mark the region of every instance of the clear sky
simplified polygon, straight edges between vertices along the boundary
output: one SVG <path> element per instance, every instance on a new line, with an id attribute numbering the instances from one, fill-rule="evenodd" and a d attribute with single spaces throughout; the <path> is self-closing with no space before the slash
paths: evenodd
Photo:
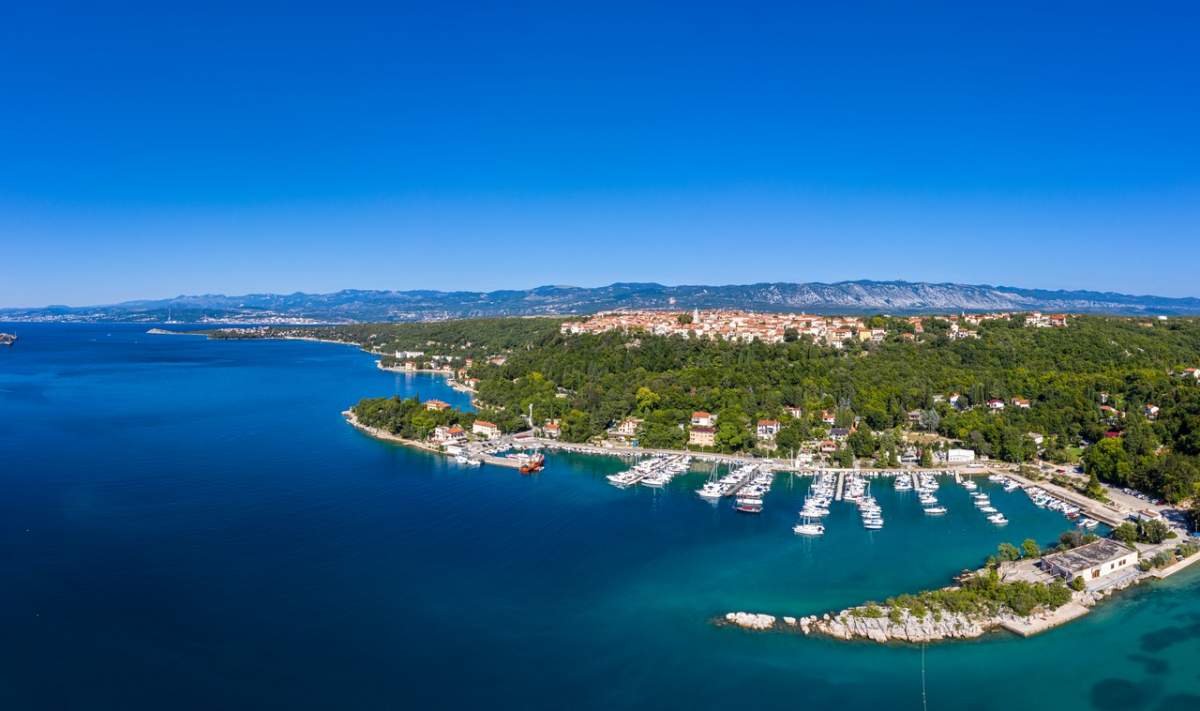
<path id="1" fill-rule="evenodd" d="M 909 3 L 595 3 L 354 3 L 77 3 L 8 3 L 0 30 L 0 305 L 91 304 L 180 294 L 381 288 L 484 289 L 629 281 L 700 283 L 906 279 L 1199 296 L 1200 180 L 1200 9 L 1189 3 L 948 3 L 912 10 Z"/>

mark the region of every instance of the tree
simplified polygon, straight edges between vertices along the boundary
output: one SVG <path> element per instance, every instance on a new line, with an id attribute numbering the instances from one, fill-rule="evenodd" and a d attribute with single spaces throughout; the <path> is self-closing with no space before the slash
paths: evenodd
<path id="1" fill-rule="evenodd" d="M 1083 457 L 1086 472 L 1096 474 L 1099 479 L 1127 486 L 1132 470 L 1132 465 L 1130 456 L 1124 448 L 1119 438 L 1105 438 L 1088 448 Z"/>
<path id="2" fill-rule="evenodd" d="M 1145 542 L 1153 544 L 1159 544 L 1163 542 L 1167 539 L 1170 532 L 1169 528 L 1162 520 L 1152 519 L 1153 520 L 1144 521 L 1139 524 L 1139 539 Z"/>
<path id="3" fill-rule="evenodd" d="M 1032 539 L 1026 538 L 1021 545 L 1021 549 L 1023 557 L 1030 558 L 1037 558 L 1040 554 L 1040 548 L 1036 542 Z"/>
<path id="4" fill-rule="evenodd" d="M 933 467 L 933 462 L 931 452 L 928 446 L 921 449 L 919 464 L 922 467 Z"/>
<path id="5" fill-rule="evenodd" d="M 688 312 L 682 312 L 676 316 L 676 322 L 680 325 L 688 325 L 693 323 L 693 317 L 692 313 Z"/>
<path id="6" fill-rule="evenodd" d="M 1071 589 L 1075 591 L 1080 592 L 1084 590 L 1086 586 L 1086 584 L 1082 577 L 1077 576 L 1071 581 L 1070 585 Z"/>
<path id="7" fill-rule="evenodd" d="M 1112 531 L 1112 537 L 1120 542 L 1131 545 L 1137 541 L 1139 537 L 1138 528 L 1129 522 L 1123 522 Z"/>
<path id="8" fill-rule="evenodd" d="M 1000 561 L 1017 561 L 1020 557 L 1020 553 L 1016 546 L 1015 546 L 1008 542 L 999 544 L 997 556 Z"/>

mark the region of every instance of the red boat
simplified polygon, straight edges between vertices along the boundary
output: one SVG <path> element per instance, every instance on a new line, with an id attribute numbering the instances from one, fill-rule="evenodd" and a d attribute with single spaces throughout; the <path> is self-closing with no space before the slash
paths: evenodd
<path id="1" fill-rule="evenodd" d="M 534 473 L 540 471 L 544 466 L 544 456 L 541 454 L 536 454 L 528 457 L 525 461 L 519 468 L 519 471 L 524 475 Z"/>

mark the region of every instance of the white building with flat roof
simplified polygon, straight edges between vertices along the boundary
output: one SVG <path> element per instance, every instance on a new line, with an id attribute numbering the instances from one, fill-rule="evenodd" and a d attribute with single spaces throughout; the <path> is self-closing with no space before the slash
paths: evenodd
<path id="1" fill-rule="evenodd" d="M 975 461 L 976 455 L 973 450 L 955 448 L 947 451 L 946 460 L 947 464 L 966 463 L 971 463 Z"/>
<path id="2" fill-rule="evenodd" d="M 1077 577 L 1083 578 L 1085 582 L 1091 582 L 1120 571 L 1130 570 L 1137 566 L 1138 554 L 1136 550 L 1111 539 L 1100 539 L 1070 550 L 1045 556 L 1042 561 L 1046 570 L 1067 580 L 1072 580 Z"/>

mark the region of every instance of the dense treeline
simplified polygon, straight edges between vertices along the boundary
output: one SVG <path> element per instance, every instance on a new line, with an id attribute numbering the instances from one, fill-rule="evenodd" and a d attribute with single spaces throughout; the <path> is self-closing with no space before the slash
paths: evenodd
<path id="1" fill-rule="evenodd" d="M 506 353 L 519 348 L 531 348 L 558 334 L 563 318 L 508 318 L 504 319 L 475 319 L 385 324 L 358 324 L 321 327 L 284 327 L 268 329 L 271 335 L 298 335 L 357 343 L 367 349 L 384 353 L 399 351 L 413 351 L 452 356 L 456 359 L 475 358 Z"/>
<path id="2" fill-rule="evenodd" d="M 459 425 L 469 430 L 475 418 L 474 413 L 464 412 L 454 408 L 438 410 L 430 410 L 416 397 L 406 399 L 392 398 L 367 398 L 360 401 L 352 409 L 356 417 L 362 424 L 387 431 L 399 436 L 415 440 L 424 440 L 440 425 Z"/>
<path id="3" fill-rule="evenodd" d="M 684 424 L 695 409 L 717 413 L 717 449 L 742 452 L 758 446 L 751 424 L 758 418 L 775 418 L 785 423 L 775 442 L 786 450 L 827 433 L 820 412 L 834 412 L 837 426 L 861 425 L 839 455 L 894 460 L 901 428 L 924 430 L 963 442 L 981 454 L 1009 461 L 1026 461 L 1039 453 L 1031 432 L 1043 436 L 1043 456 L 1056 461 L 1081 461 L 1098 478 L 1160 493 L 1175 501 L 1193 495 L 1200 477 L 1200 387 L 1183 369 L 1200 365 L 1200 320 L 1073 317 L 1068 328 L 1029 328 L 1019 319 L 983 322 L 977 338 L 953 340 L 937 320 L 927 320 L 927 332 L 910 341 L 896 328 L 882 344 L 851 343 L 840 351 L 797 337 L 783 344 L 737 343 L 635 334 L 559 335 L 557 319 L 494 319 L 311 329 L 311 335 L 331 335 L 383 350 L 410 350 L 474 356 L 481 414 L 510 430 L 518 427 L 532 404 L 535 423 L 558 418 L 567 441 L 585 441 L 630 416 L 642 419 L 638 434 L 644 446 L 680 447 L 686 440 Z M 489 365 L 480 356 L 506 353 L 504 366 Z M 986 403 L 994 398 L 1007 404 L 1001 412 L 990 411 Z M 802 408 L 802 418 L 787 417 L 786 405 Z M 1029 400 L 1029 409 L 1012 406 L 1013 397 Z M 947 401 L 951 392 L 961 395 L 956 406 Z M 1150 404 L 1158 408 L 1156 418 L 1145 415 Z"/>

